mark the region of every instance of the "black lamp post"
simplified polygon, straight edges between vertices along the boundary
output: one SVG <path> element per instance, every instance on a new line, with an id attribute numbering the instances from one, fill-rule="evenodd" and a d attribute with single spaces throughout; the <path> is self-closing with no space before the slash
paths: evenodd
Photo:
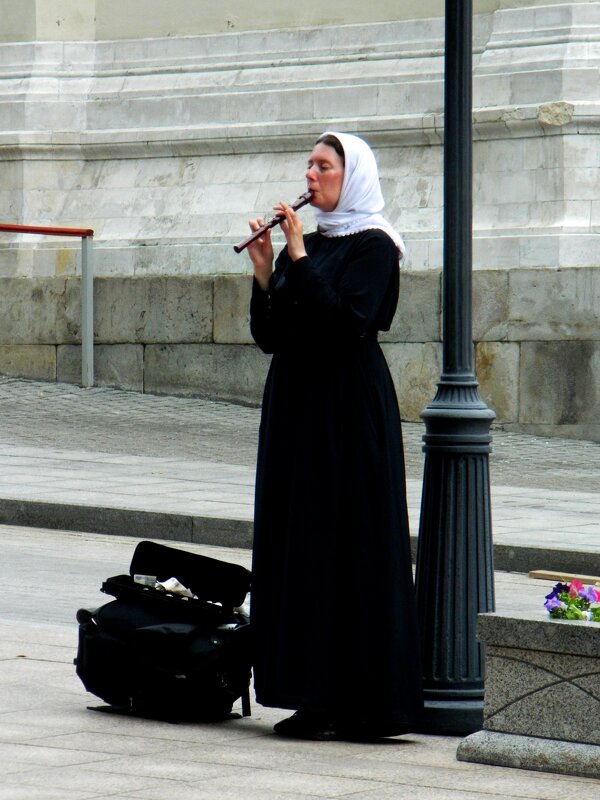
<path id="1" fill-rule="evenodd" d="M 482 653 L 476 637 L 476 614 L 494 609 L 494 599 L 489 478 L 490 426 L 495 415 L 479 396 L 474 370 L 471 309 L 472 297 L 472 0 L 446 0 L 445 35 L 444 215 L 443 314 L 443 367 L 436 395 L 422 413 L 426 431 L 424 441 L 425 462 L 416 575 L 416 586 L 423 646 L 425 709 L 423 728 L 431 733 L 468 734 L 482 728 L 484 674 Z"/>

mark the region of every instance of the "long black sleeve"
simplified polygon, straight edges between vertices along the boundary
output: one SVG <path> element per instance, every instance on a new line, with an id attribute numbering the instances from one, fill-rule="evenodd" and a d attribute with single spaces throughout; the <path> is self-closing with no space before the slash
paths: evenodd
<path id="1" fill-rule="evenodd" d="M 251 329 L 253 337 L 264 352 L 272 353 L 285 342 L 326 338 L 336 340 L 360 337 L 388 327 L 397 301 L 398 281 L 398 253 L 391 239 L 382 231 L 373 230 L 336 240 L 307 239 L 307 256 L 295 262 L 291 261 L 285 250 L 281 253 L 267 291 L 263 291 L 254 281 L 251 305 Z"/>

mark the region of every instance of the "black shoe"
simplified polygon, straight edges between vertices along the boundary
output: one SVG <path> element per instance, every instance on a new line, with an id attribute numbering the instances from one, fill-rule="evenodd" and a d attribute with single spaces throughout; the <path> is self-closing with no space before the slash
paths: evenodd
<path id="1" fill-rule="evenodd" d="M 298 711 L 292 716 L 281 721 L 274 726 L 274 730 L 278 735 L 293 738 L 318 741 L 337 741 L 341 739 L 338 731 L 335 725 L 322 714 L 315 714 L 307 712 Z"/>

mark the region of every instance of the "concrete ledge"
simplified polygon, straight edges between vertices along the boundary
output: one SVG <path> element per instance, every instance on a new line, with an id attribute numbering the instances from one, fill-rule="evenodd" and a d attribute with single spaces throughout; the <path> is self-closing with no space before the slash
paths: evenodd
<path id="1" fill-rule="evenodd" d="M 192 543 L 250 549 L 252 547 L 253 533 L 253 522 L 248 520 L 202 517 L 195 516 L 192 520 Z"/>
<path id="2" fill-rule="evenodd" d="M 0 524 L 7 524 L 128 536 L 136 536 L 239 548 L 252 548 L 253 524 L 251 520 L 202 516 L 121 508 L 99 507 L 6 498 L 0 498 Z M 600 554 L 565 550 L 543 550 L 539 548 L 494 544 L 495 569 L 502 571 L 526 573 L 532 569 L 541 568 L 580 573 L 587 570 L 600 574 Z M 418 536 L 414 534 L 411 538 L 412 559 L 416 559 Z"/>
<path id="3" fill-rule="evenodd" d="M 0 499 L 0 524 L 18 525 L 56 530 L 70 530 L 92 533 L 160 539 L 239 548 L 248 548 L 252 547 L 253 523 L 249 520 L 219 518 L 121 508 L 100 507 L 8 499 Z"/>
<path id="4" fill-rule="evenodd" d="M 512 662 L 516 661 L 520 652 L 525 651 L 545 653 L 543 658 L 550 661 L 546 654 L 572 655 L 578 658 L 590 658 L 599 659 L 595 669 L 600 670 L 600 623 L 581 621 L 552 619 L 544 610 L 540 602 L 540 617 L 535 618 L 493 613 L 480 614 L 478 618 L 478 637 L 493 652 L 507 650 Z M 494 703 L 491 698 L 486 703 L 488 712 L 492 713 L 497 708 L 505 708 L 504 704 Z M 580 671 L 576 665 L 564 673 L 569 679 Z M 522 692 L 516 685 L 515 696 L 521 698 Z M 503 686 L 502 690 L 507 700 L 507 686 Z M 532 655 L 528 655 L 528 663 L 533 663 Z M 598 742 L 593 742 L 600 745 L 600 729 L 598 735 Z M 552 686 L 558 685 L 553 679 Z M 559 671 L 557 664 L 553 669 Z"/>
<path id="5" fill-rule="evenodd" d="M 559 773 L 588 778 L 600 778 L 600 747 L 597 746 L 482 730 L 466 738 L 459 746 L 457 752 L 457 759 L 461 761 L 539 771 Z"/>
<path id="6" fill-rule="evenodd" d="M 503 544 L 495 543 L 494 548 L 494 565 L 496 570 L 511 572 L 526 573 L 533 569 L 544 569 L 581 574 L 589 573 L 600 574 L 600 553 L 565 549 L 537 547 L 524 545 Z"/>
<path id="7" fill-rule="evenodd" d="M 80 505 L 9 499 L 0 499 L 0 524 L 9 524 L 60 530 L 74 530 L 83 532 L 98 533 L 137 537 L 148 537 L 189 542 L 193 541 L 193 521 L 191 516 L 127 509 L 86 506 Z"/>

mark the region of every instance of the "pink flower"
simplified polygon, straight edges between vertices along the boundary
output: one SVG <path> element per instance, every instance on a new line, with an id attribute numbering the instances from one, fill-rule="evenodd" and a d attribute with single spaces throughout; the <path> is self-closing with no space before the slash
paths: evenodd
<path id="1" fill-rule="evenodd" d="M 585 589 L 583 585 L 579 580 L 573 579 L 569 586 L 569 596 L 574 598 L 579 596 L 579 592 Z"/>

